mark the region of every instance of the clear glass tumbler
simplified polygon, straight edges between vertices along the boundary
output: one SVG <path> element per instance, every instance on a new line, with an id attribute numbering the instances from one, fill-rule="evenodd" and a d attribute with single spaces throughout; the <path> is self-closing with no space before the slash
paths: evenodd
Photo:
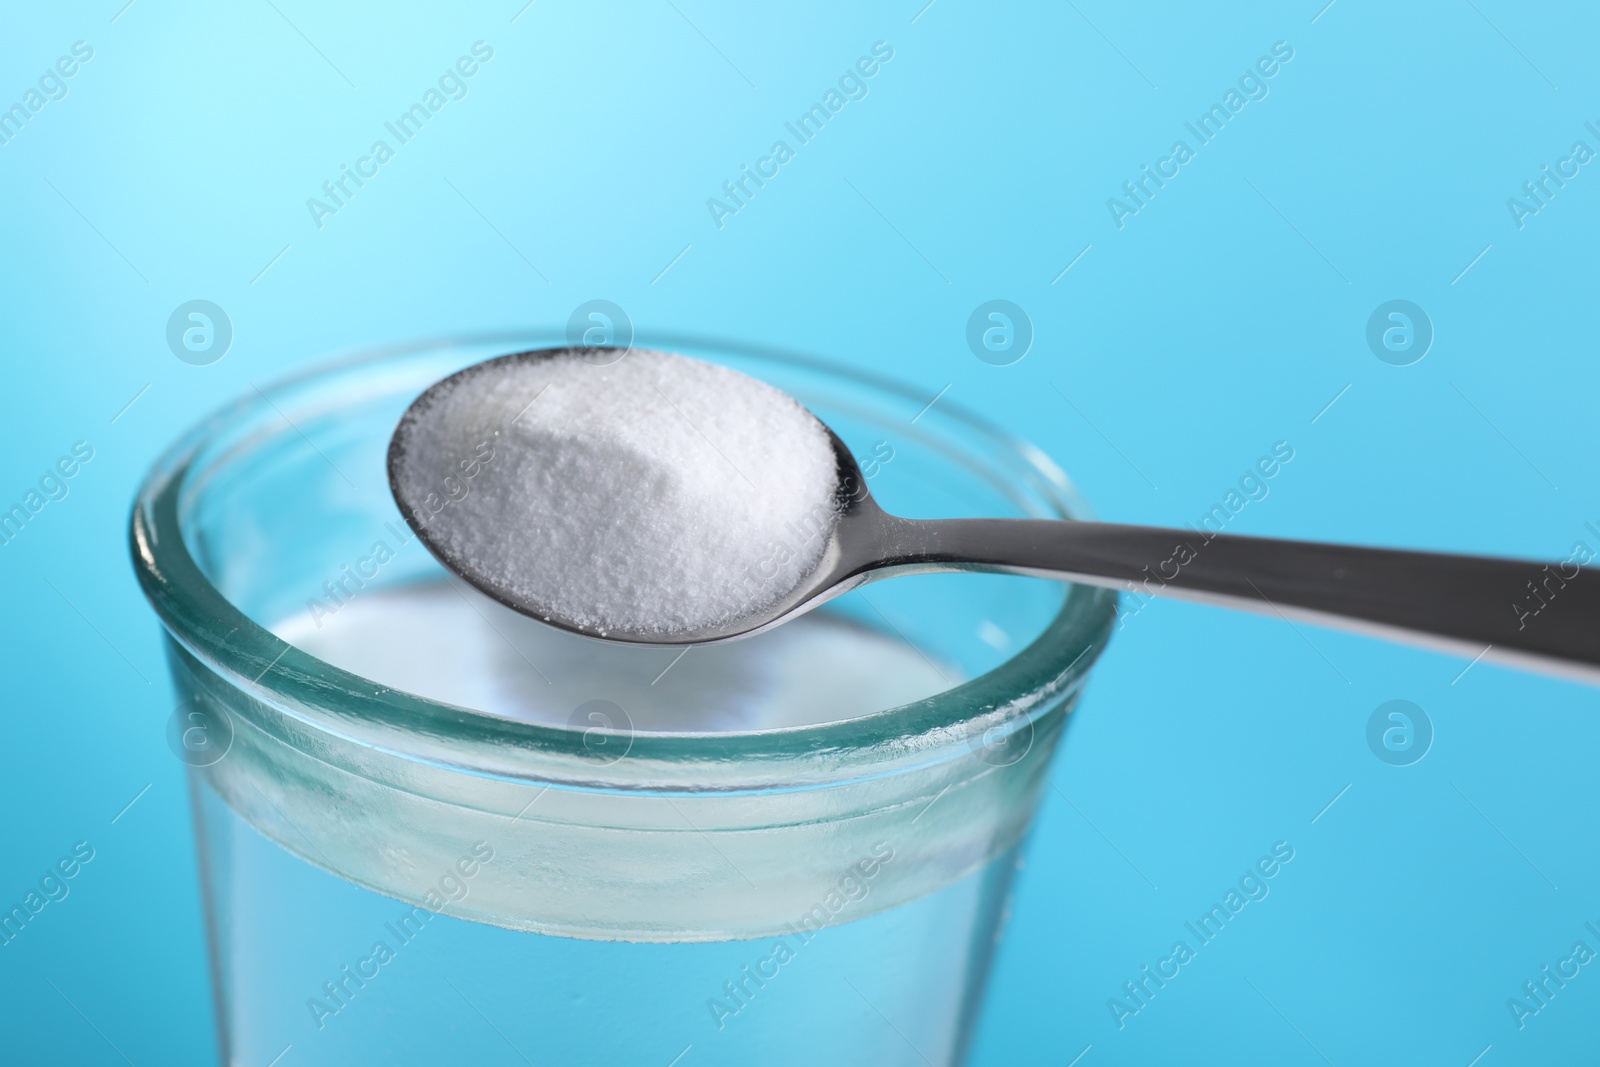
<path id="1" fill-rule="evenodd" d="M 548 632 L 451 583 L 402 522 L 386 488 L 384 451 L 399 414 L 428 383 L 489 356 L 559 343 L 554 337 L 500 335 L 376 353 L 289 381 L 220 413 L 185 437 L 151 472 L 134 507 L 131 545 L 142 586 L 165 626 L 178 699 L 167 737 L 190 772 L 222 1061 L 232 1067 L 433 1063 L 642 1064 L 957 1064 L 965 1056 L 1018 854 L 1063 727 L 1115 619 L 1112 592 L 992 574 L 926 576 L 868 586 L 766 636 L 690 651 L 615 647 Z M 873 492 L 889 510 L 917 517 L 1082 515 L 1064 475 L 1044 456 L 958 410 L 869 375 L 787 354 L 659 336 L 651 344 L 726 363 L 786 389 L 815 411 L 860 457 Z"/>

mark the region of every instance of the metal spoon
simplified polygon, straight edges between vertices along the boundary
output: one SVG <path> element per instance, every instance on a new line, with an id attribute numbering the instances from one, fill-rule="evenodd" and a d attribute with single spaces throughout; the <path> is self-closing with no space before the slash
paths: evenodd
<path id="1" fill-rule="evenodd" d="M 497 584 L 410 519 L 422 502 L 408 500 L 394 469 L 409 419 L 402 421 L 389 450 L 391 490 L 419 538 L 448 569 L 496 601 L 562 629 L 621 642 L 662 645 L 697 645 L 746 637 L 771 628 L 867 582 L 905 574 L 974 571 L 1015 573 L 1192 600 L 1335 626 L 1562 674 L 1600 685 L 1600 578 L 1593 569 L 1570 565 L 1284 540 L 1084 521 L 1020 519 L 909 520 L 888 514 L 876 504 L 850 451 L 830 429 L 838 470 L 838 519 L 818 566 L 798 587 L 757 613 L 696 630 L 661 633 L 609 628 L 603 633 L 565 619 Z"/>

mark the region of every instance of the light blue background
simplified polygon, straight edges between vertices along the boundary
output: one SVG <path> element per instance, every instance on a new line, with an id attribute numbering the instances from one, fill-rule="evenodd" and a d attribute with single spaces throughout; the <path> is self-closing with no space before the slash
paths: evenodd
<path id="1" fill-rule="evenodd" d="M 1579 539 L 1600 550 L 1600 477 L 1594 467 L 1596 245 L 1600 171 L 1589 165 L 1519 230 L 1505 202 L 1600 120 L 1593 8 L 1490 0 L 1181 5 L 818 3 L 765 12 L 702 0 L 395 5 L 249 0 L 237 6 L 103 0 L 9 8 L 0 18 L 0 104 L 10 104 L 79 39 L 95 56 L 0 152 L 5 376 L 0 395 L 0 500 L 8 508 L 78 439 L 96 456 L 0 555 L 5 625 L 0 903 L 8 907 L 80 839 L 97 856 L 0 956 L 0 1015 L 8 1061 L 204 1063 L 215 1053 L 184 779 L 161 734 L 171 708 L 155 622 L 134 587 L 123 539 L 137 479 L 178 431 L 228 399 L 341 350 L 481 329 L 559 325 L 582 300 L 616 300 L 640 326 L 781 344 L 893 374 L 990 416 L 1056 456 L 1105 519 L 1165 525 L 1198 519 L 1278 440 L 1296 455 L 1231 531 L 1564 559 Z M 1600 862 L 1594 850 L 1597 689 L 1274 620 L 1152 602 L 1118 634 L 1079 713 L 1033 841 L 973 1059 L 978 1065 L 1194 1062 L 1513 1064 L 1571 1061 L 1600 1038 L 1600 966 L 1586 967 L 1519 1031 L 1506 1002 L 1600 923 Z M 1107 1002 L 1278 840 L 1296 856 L 1227 930 L 1119 1031 Z M 880 39 L 895 58 L 720 231 L 704 203 Z M 321 230 L 306 202 L 479 39 L 495 58 Z M 1105 203 L 1281 39 L 1295 58 L 1121 230 Z M 1437 333 L 1427 358 L 1408 368 L 1381 363 L 1363 340 L 1368 313 L 1393 297 L 1425 307 Z M 171 310 L 194 297 L 224 306 L 236 332 L 228 355 L 210 367 L 180 363 L 163 341 Z M 1397 697 L 1424 707 L 1437 733 L 1427 757 L 1403 769 L 1378 761 L 1364 739 L 1371 711 Z M 996 368 L 965 347 L 968 313 L 994 297 L 1025 307 L 1037 336 L 1022 362 Z"/>

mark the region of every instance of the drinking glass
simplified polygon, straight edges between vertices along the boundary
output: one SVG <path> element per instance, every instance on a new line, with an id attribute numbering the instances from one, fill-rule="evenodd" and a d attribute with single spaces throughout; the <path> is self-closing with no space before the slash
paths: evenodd
<path id="1" fill-rule="evenodd" d="M 1018 857 L 1057 743 L 1115 618 L 1115 593 L 1034 579 L 978 574 L 923 576 L 867 586 L 764 636 L 691 650 L 609 647 L 514 617 L 450 579 L 410 534 L 386 489 L 386 443 L 401 412 L 429 383 L 483 358 L 560 342 L 537 334 L 456 339 L 364 355 L 250 396 L 191 431 L 153 468 L 134 505 L 131 538 L 137 574 L 163 625 L 177 699 L 167 737 L 189 774 L 222 1063 L 244 1067 L 417 1063 L 656 1064 L 958 1064 L 966 1053 Z M 1042 454 L 942 401 L 863 372 L 777 351 L 662 335 L 650 344 L 734 366 L 797 396 L 851 446 L 885 508 L 912 517 L 1083 515 L 1066 477 Z"/>

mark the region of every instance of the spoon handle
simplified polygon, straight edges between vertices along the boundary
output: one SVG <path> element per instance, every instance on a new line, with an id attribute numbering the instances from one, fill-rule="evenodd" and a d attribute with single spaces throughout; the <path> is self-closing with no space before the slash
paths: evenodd
<path id="1" fill-rule="evenodd" d="M 1034 574 L 1143 594 L 1180 597 L 1361 630 L 1447 648 L 1474 657 L 1539 661 L 1538 665 L 1600 683 L 1600 571 L 1571 562 L 1548 563 L 1307 542 L 1091 522 L 1043 520 L 967 520 L 905 521 L 891 541 L 904 549 L 895 562 L 912 567 L 932 565 Z"/>

